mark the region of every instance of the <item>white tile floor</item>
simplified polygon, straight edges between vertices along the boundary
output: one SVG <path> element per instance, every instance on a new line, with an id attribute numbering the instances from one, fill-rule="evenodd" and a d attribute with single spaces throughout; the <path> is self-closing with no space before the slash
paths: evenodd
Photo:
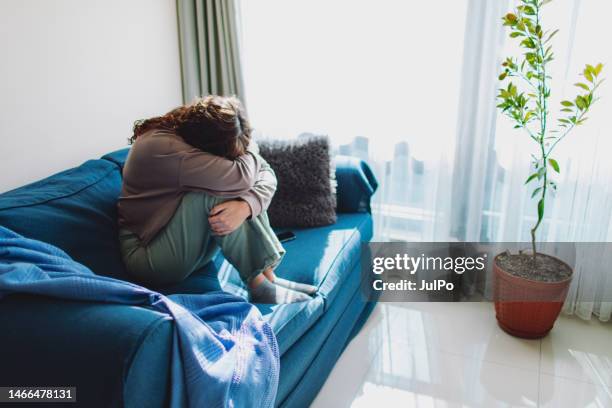
<path id="1" fill-rule="evenodd" d="M 314 408 L 341 407 L 374 407 L 378 408 L 405 407 L 562 407 L 612 407 L 612 323 L 605 324 L 594 320 L 589 322 L 566 316 L 560 317 L 551 333 L 543 340 L 522 340 L 507 335 L 496 325 L 492 303 L 387 303 L 378 305 L 363 330 L 352 342 L 341 357 L 313 404 Z"/>

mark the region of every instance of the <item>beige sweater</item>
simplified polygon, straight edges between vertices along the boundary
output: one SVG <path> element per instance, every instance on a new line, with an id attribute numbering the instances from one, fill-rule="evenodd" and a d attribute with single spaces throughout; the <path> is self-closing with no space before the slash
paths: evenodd
<path id="1" fill-rule="evenodd" d="M 163 130 L 152 130 L 140 136 L 132 146 L 123 170 L 123 185 L 118 205 L 119 225 L 138 235 L 145 245 L 169 222 L 179 205 L 184 194 L 191 191 L 199 191 L 215 196 L 231 198 L 241 198 L 249 204 L 253 216 L 257 216 L 263 211 L 267 210 L 276 189 L 277 182 L 273 169 L 256 153 L 251 151 L 233 161 L 201 151 L 186 143 L 176 134 Z"/>

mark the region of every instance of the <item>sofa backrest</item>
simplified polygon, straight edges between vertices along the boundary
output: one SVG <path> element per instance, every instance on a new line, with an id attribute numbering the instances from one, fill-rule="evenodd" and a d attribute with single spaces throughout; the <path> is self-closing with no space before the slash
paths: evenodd
<path id="1" fill-rule="evenodd" d="M 97 274 L 115 277 L 123 279 L 127 277 L 121 259 L 117 234 L 117 214 L 116 205 L 121 187 L 121 169 L 115 162 L 100 159 L 88 161 L 78 167 L 64 171 L 37 182 L 0 194 L 0 224 L 26 237 L 43 241 L 59 247 L 66 252 L 75 260 L 87 266 Z"/>

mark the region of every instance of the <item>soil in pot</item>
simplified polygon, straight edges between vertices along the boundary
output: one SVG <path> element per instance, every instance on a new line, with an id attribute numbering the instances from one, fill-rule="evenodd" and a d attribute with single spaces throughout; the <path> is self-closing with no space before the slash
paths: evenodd
<path id="1" fill-rule="evenodd" d="M 542 254 L 536 254 L 535 263 L 533 255 L 524 253 L 518 254 L 513 254 L 505 253 L 499 255 L 496 259 L 498 266 L 511 275 L 521 278 L 535 281 L 546 282 L 558 282 L 566 280 L 570 278 L 572 274 L 572 270 L 567 264 L 556 258 Z"/>

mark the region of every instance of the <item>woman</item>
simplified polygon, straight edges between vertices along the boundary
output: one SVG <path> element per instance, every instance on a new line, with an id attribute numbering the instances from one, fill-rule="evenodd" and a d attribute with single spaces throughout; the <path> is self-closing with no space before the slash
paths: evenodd
<path id="1" fill-rule="evenodd" d="M 276 189 L 276 178 L 271 168 L 251 147 L 249 124 L 239 101 L 232 97 L 209 96 L 190 105 L 177 108 L 163 116 L 137 122 L 131 139 L 132 147 L 123 171 L 123 186 L 118 206 L 122 255 L 129 273 L 139 280 L 152 285 L 165 285 L 179 282 L 209 262 L 219 248 L 230 263 L 237 269 L 248 288 L 251 301 L 259 303 L 290 303 L 308 300 L 317 288 L 276 277 L 273 271 L 281 260 L 285 252 L 269 224 L 266 211 Z"/>

